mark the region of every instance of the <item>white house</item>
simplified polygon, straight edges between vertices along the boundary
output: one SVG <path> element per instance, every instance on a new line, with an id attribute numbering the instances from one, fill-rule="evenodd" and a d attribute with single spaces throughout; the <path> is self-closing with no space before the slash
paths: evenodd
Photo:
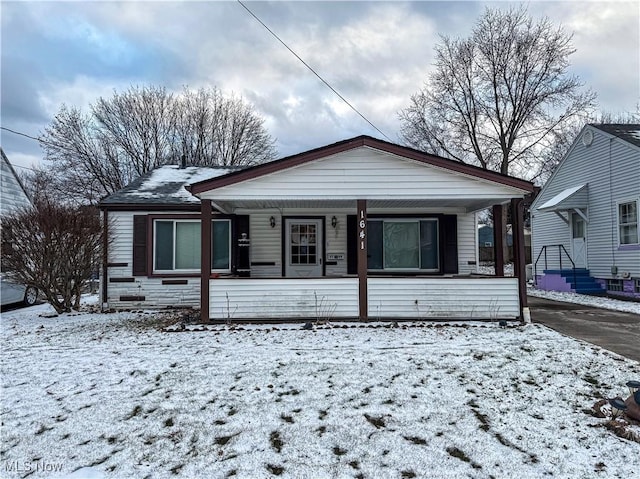
<path id="1" fill-rule="evenodd" d="M 26 192 L 13 167 L 2 149 L 0 147 L 0 156 L 2 157 L 0 189 L 0 217 L 14 212 L 22 208 L 31 206 L 31 202 Z"/>
<path id="2" fill-rule="evenodd" d="M 362 136 L 236 172 L 222 169 L 162 167 L 100 203 L 112 240 L 104 260 L 102 279 L 102 299 L 104 307 L 200 306 L 203 321 L 321 318 L 333 319 L 426 318 L 519 318 L 526 303 L 522 234 L 517 235 L 517 277 L 477 275 L 478 251 L 475 213 L 482 209 L 511 203 L 520 209 L 521 199 L 534 190 L 531 183 L 368 137 Z"/>
<path id="3" fill-rule="evenodd" d="M 638 227 L 640 216 L 640 124 L 599 124 L 585 126 L 554 173 L 531 206 L 533 258 L 537 284 L 540 289 L 580 292 L 590 294 L 609 294 L 640 298 L 640 239 Z"/>

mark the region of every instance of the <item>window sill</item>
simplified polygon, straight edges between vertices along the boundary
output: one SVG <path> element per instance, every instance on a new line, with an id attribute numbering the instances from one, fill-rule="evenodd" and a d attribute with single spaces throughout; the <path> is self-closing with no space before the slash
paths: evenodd
<path id="1" fill-rule="evenodd" d="M 627 244 L 623 245 L 619 245 L 618 247 L 618 251 L 640 251 L 640 244 Z"/>

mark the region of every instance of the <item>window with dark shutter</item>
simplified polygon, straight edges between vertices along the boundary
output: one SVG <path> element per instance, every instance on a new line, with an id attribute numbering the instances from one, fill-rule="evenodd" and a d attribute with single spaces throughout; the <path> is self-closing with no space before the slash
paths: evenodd
<path id="1" fill-rule="evenodd" d="M 147 215 L 133 215 L 133 276 L 145 276 L 148 274 L 147 261 L 147 228 L 148 222 Z"/>

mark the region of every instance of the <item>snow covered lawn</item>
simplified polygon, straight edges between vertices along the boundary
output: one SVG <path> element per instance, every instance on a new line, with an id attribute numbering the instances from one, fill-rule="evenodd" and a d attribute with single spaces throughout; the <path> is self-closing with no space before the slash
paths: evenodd
<path id="1" fill-rule="evenodd" d="M 2 420 L 1 477 L 49 477 L 74 476 L 151 478 L 286 477 L 292 478 L 385 477 L 632 477 L 640 464 L 640 444 L 616 437 L 603 426 L 606 421 L 587 414 L 599 397 L 627 396 L 625 381 L 640 378 L 640 364 L 590 345 L 569 339 L 541 326 L 499 328 L 496 324 L 365 326 L 354 324 L 305 332 L 300 326 L 243 326 L 235 329 L 219 326 L 205 332 L 160 333 L 155 313 L 79 314 L 47 319 L 36 316 L 45 305 L 2 314 Z"/>

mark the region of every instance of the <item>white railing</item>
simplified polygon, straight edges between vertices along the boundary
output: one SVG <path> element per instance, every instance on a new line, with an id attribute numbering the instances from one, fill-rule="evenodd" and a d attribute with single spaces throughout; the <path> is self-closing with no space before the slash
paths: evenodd
<path id="1" fill-rule="evenodd" d="M 433 277 L 368 277 L 368 314 L 370 320 L 383 319 L 428 319 L 433 318 L 462 319 L 511 319 L 519 317 L 518 278 L 476 277 L 453 278 Z M 358 277 L 343 278 L 284 278 L 262 279 L 255 278 L 211 279 L 210 284 L 210 318 L 218 320 L 251 319 L 353 319 L 358 317 Z"/>
<path id="2" fill-rule="evenodd" d="M 496 319 L 517 318 L 520 314 L 517 278 L 511 277 L 426 278 L 422 277 L 389 278 L 377 277 L 368 279 L 368 313 L 370 319 L 385 318 L 411 318 L 416 319 L 439 318 L 470 319 Z"/>
<path id="3" fill-rule="evenodd" d="M 287 319 L 292 318 L 325 319 L 358 318 L 358 278 L 304 278 L 298 279 L 286 278 L 264 279 L 246 278 L 248 279 L 214 279 L 210 281 L 210 318 L 215 319 Z"/>

